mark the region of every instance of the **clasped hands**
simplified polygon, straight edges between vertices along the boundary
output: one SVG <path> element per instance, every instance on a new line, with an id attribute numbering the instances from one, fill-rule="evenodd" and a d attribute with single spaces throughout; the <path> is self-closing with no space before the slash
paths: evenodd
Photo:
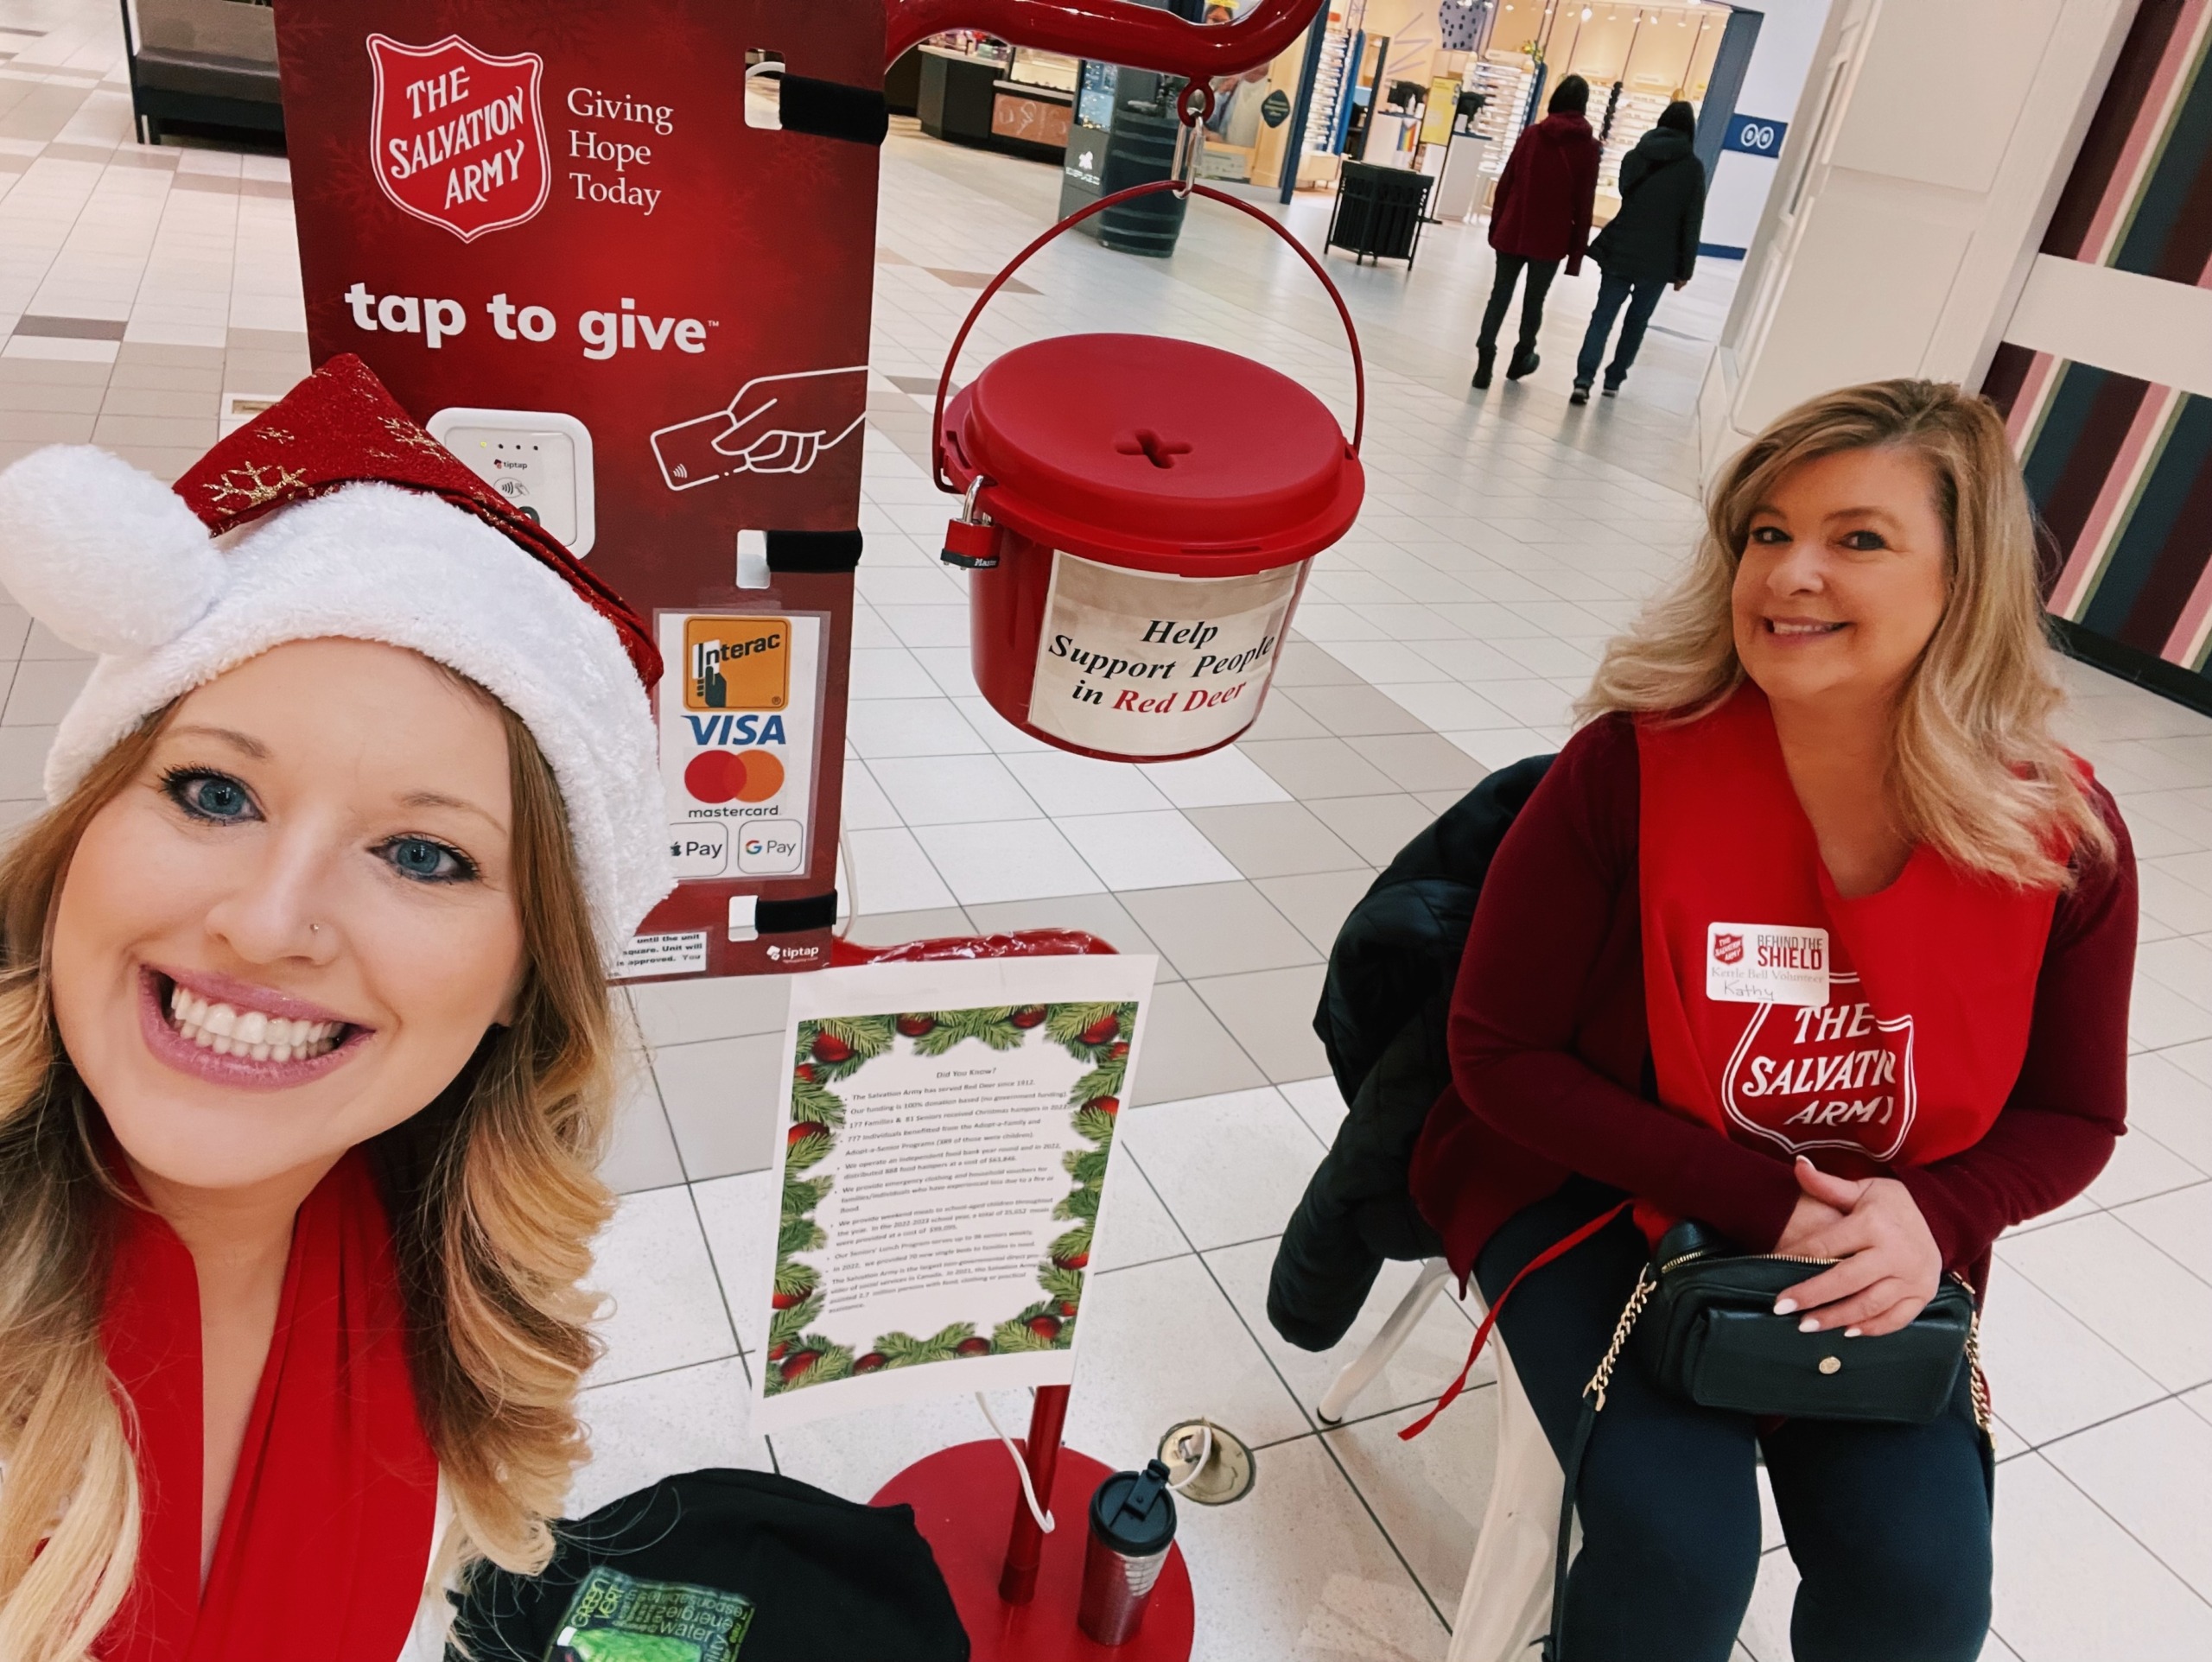
<path id="1" fill-rule="evenodd" d="M 1775 1304 L 1776 1315 L 1803 1314 L 1799 1327 L 1807 1332 L 1841 1329 L 1847 1338 L 1890 1334 L 1909 1324 L 1936 1292 L 1943 1268 L 1941 1252 L 1907 1187 L 1892 1177 L 1853 1180 L 1829 1176 L 1801 1155 L 1793 1169 L 1802 1193 L 1775 1249 L 1782 1254 L 1838 1259 L 1834 1265 L 1785 1291 Z"/>

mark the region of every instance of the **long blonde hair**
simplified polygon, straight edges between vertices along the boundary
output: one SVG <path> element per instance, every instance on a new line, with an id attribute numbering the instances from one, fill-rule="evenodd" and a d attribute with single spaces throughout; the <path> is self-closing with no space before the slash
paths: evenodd
<path id="1" fill-rule="evenodd" d="M 1709 492 L 1703 533 L 1686 576 L 1651 602 L 1630 632 L 1611 641 L 1576 714 L 1586 720 L 1609 712 L 1669 713 L 1690 720 L 1713 709 L 1745 678 L 1732 638 L 1732 589 L 1755 513 L 1785 473 L 1814 458 L 1870 447 L 1896 447 L 1920 457 L 1932 473 L 1948 540 L 1946 609 L 1896 702 L 1888 788 L 1903 829 L 1963 868 L 2021 885 L 2069 885 L 2069 852 L 2079 861 L 2111 858 L 2115 840 L 2050 726 L 2063 698 L 2040 603 L 2032 512 L 1999 416 L 1986 401 L 1948 384 L 1897 378 L 1843 389 L 1812 399 L 1780 416 L 1731 461 Z"/>
<path id="2" fill-rule="evenodd" d="M 512 859 L 527 970 L 512 1024 L 492 1031 L 454 1082 L 423 1112 L 368 1146 L 392 1215 L 419 1407 L 461 1532 L 446 1561 L 480 1556 L 525 1574 L 542 1569 L 553 1547 L 548 1526 L 588 1447 L 574 1409 L 578 1386 L 599 1349 L 587 1327 L 596 1302 L 578 1285 L 612 1198 L 594 1174 L 611 1114 L 613 1023 L 560 794 L 549 765 L 522 721 L 499 706 L 507 734 L 513 808 Z M 10 1662 L 80 1662 L 122 1603 L 136 1564 L 142 1512 L 134 1459 L 99 1341 L 107 1231 L 119 1202 L 96 1144 L 99 1114 L 67 1056 L 54 1024 L 46 954 L 50 920 L 79 838 L 94 815 L 139 775 L 169 713 L 164 709 L 115 747 L 67 798 L 27 827 L 0 860 L 0 1657 Z"/>

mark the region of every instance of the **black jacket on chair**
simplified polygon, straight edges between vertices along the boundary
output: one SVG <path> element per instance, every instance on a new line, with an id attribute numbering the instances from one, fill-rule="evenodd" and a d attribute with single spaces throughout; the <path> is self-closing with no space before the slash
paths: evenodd
<path id="1" fill-rule="evenodd" d="M 1550 764 L 1551 757 L 1525 758 L 1489 776 L 1403 848 L 1347 917 L 1333 946 L 1314 1023 L 1349 1112 L 1286 1229 L 1272 1271 L 1268 1302 L 1269 1322 L 1287 1342 L 1316 1352 L 1334 1347 L 1356 1318 L 1384 1261 L 1440 1256 L 1443 1243 L 1415 1208 L 1408 1189 L 1408 1163 L 1429 1110 L 1450 1080 L 1445 1029 L 1448 1005 L 1479 889 L 1502 838 Z"/>
<path id="2" fill-rule="evenodd" d="M 1623 160 L 1618 178 L 1623 206 L 1592 243 L 1590 253 L 1609 276 L 1635 282 L 1688 281 L 1694 274 L 1700 238 L 1707 178 L 1688 136 L 1662 126 L 1645 134 Z"/>

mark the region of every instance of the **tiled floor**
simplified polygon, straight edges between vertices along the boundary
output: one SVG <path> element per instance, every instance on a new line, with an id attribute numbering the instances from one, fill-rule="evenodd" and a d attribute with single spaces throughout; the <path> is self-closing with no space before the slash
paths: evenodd
<path id="1" fill-rule="evenodd" d="M 933 557 L 945 510 L 918 466 L 929 389 L 977 281 L 1050 220 L 1057 174 L 895 133 L 886 151 L 845 846 L 864 938 L 1068 923 L 1160 955 L 1162 980 L 1124 1175 L 1109 1203 L 1070 1439 L 1116 1463 L 1139 1461 L 1174 1420 L 1205 1412 L 1259 1446 L 1257 1488 L 1232 1508 L 1185 1511 L 1205 1659 L 1440 1657 L 1490 1479 L 1494 1406 L 1479 1388 L 1415 1445 L 1392 1437 L 1465 1353 L 1467 1321 L 1441 1304 L 1340 1430 L 1321 1431 L 1313 1405 L 1408 1279 L 1395 1268 L 1344 1350 L 1322 1359 L 1281 1344 L 1262 1313 L 1273 1240 L 1342 1113 L 1306 1024 L 1333 929 L 1381 862 L 1488 768 L 1556 745 L 1599 645 L 1680 556 L 1696 522 L 1691 399 L 1733 276 L 1722 264 L 1666 301 L 1624 397 L 1572 411 L 1564 393 L 1593 276 L 1560 282 L 1535 380 L 1471 397 L 1465 384 L 1489 261 L 1475 229 L 1430 227 L 1414 273 L 1329 261 L 1359 320 L 1370 372 L 1369 503 L 1353 535 L 1319 563 L 1276 691 L 1248 739 L 1203 761 L 1129 769 L 1074 758 L 1024 740 L 986 711 L 968 675 L 963 587 Z M 2088 1196 L 2003 1243 L 1986 1342 L 2004 1428 L 1996 1657 L 2033 1662 L 2171 1662 L 2212 1654 L 2212 721 L 2075 667 L 2071 732 L 2123 802 L 2143 860 L 2144 944 L 2135 1001 L 2134 1132 Z M 231 401 L 280 392 L 307 365 L 283 162 L 131 144 L 114 9 L 95 0 L 0 1 L 0 464 L 41 441 L 93 440 L 172 473 L 237 416 Z M 634 991 L 639 1042 L 611 1174 L 626 1197 L 599 1256 L 613 1305 L 588 1405 L 599 1452 L 574 1498 L 587 1507 L 659 1471 L 716 1462 L 766 1465 L 863 1497 L 912 1457 L 984 1429 L 965 1400 L 835 1421 L 766 1443 L 745 1431 L 746 1369 L 763 1341 L 748 1299 L 761 1274 L 780 987 L 752 982 Z M 1236 348 L 1345 398 L 1350 380 L 1332 312 L 1296 261 L 1254 227 L 1198 204 L 1172 263 L 1144 263 L 1071 237 L 1038 260 L 977 329 L 971 361 L 1038 335 L 1086 328 L 1164 329 Z M 0 606 L 0 815 L 32 812 L 41 755 L 85 663 Z M 1793 1571 L 1773 1540 L 1740 1653 L 1782 1662 Z M 1301 200 L 1289 224 L 1315 242 L 1325 205 Z"/>

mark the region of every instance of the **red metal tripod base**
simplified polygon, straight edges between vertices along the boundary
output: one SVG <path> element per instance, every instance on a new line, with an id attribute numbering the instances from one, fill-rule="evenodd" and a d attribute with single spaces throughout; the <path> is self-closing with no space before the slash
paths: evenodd
<path id="1" fill-rule="evenodd" d="M 1060 1449 L 1054 1488 L 1056 1529 L 1045 1538 L 1035 1595 L 1027 1605 L 1008 1605 L 998 1595 L 1013 1508 L 1022 1504 L 1012 1462 L 1001 1442 L 982 1439 L 931 1454 L 897 1475 L 873 1498 L 874 1505 L 906 1504 L 913 1507 L 918 1529 L 931 1545 L 970 1640 L 972 1662 L 1187 1662 L 1193 1645 L 1194 1607 L 1190 1577 L 1179 1545 L 1171 1547 L 1138 1633 L 1123 1646 L 1103 1646 L 1082 1633 L 1076 1625 L 1087 1531 L 1086 1509 L 1090 1494 L 1112 1469 L 1070 1448 Z"/>

